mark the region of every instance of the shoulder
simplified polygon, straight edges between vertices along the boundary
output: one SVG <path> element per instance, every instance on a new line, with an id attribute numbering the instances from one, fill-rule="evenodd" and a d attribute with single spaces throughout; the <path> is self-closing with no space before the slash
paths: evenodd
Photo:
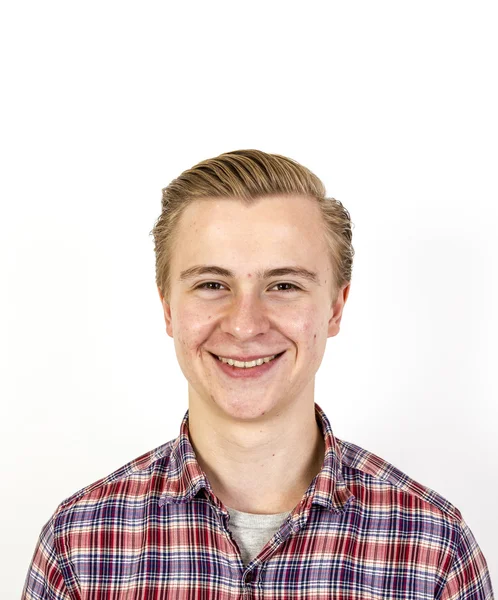
<path id="1" fill-rule="evenodd" d="M 462 515 L 458 508 L 437 492 L 417 481 L 381 457 L 348 441 L 337 439 L 341 453 L 343 476 L 348 486 L 355 489 L 354 493 L 361 495 L 365 491 L 365 497 L 372 497 L 372 493 L 375 493 L 375 502 L 396 504 L 401 507 L 413 510 L 421 511 L 427 516 L 439 516 L 456 524 L 462 522 Z"/>
<path id="2" fill-rule="evenodd" d="M 108 475 L 81 489 L 60 503 L 52 517 L 56 531 L 65 522 L 71 522 L 92 519 L 104 507 L 110 505 L 118 506 L 122 509 L 131 504 L 136 506 L 152 496 L 160 497 L 165 482 L 167 478 L 167 470 L 170 456 L 175 440 L 170 441 L 154 449 L 147 452 L 122 466 Z"/>

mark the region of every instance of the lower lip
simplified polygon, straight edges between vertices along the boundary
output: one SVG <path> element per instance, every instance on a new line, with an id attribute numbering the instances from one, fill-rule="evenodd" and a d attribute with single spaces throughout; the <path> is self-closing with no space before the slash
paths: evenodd
<path id="1" fill-rule="evenodd" d="M 267 363 L 249 368 L 241 368 L 235 367 L 221 361 L 212 354 L 213 359 L 217 364 L 218 368 L 227 375 L 233 378 L 256 378 L 261 376 L 273 369 L 283 356 L 283 354 Z"/>

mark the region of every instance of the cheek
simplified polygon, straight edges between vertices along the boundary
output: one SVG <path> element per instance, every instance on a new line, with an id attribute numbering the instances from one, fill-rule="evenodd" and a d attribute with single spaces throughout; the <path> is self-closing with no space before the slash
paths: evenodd
<path id="1" fill-rule="evenodd" d="M 326 324 L 321 313 L 315 307 L 304 308 L 297 312 L 291 322 L 295 340 L 306 348 L 309 353 L 320 354 L 324 343 L 324 338 L 326 341 Z"/>
<path id="2" fill-rule="evenodd" d="M 197 309 L 193 306 L 189 307 L 186 306 L 177 310 L 174 320 L 175 341 L 178 349 L 184 352 L 195 350 L 208 336 L 212 328 L 213 319 L 211 314 Z"/>

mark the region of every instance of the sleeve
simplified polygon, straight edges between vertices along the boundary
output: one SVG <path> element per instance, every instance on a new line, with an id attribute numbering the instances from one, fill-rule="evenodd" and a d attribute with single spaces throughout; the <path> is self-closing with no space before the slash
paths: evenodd
<path id="1" fill-rule="evenodd" d="M 54 543 L 53 518 L 43 527 L 29 569 L 22 594 L 21 600 L 74 600 L 66 586 L 59 564 Z"/>
<path id="2" fill-rule="evenodd" d="M 468 525 L 462 520 L 460 524 L 461 532 L 458 546 L 439 600 L 494 600 L 493 590 L 487 563 Z"/>

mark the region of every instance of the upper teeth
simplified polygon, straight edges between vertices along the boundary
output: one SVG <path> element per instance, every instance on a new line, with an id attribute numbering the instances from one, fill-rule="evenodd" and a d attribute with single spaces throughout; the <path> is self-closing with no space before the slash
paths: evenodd
<path id="1" fill-rule="evenodd" d="M 237 361 L 230 358 L 226 358 L 218 356 L 219 360 L 230 365 L 241 368 L 248 368 L 252 367 L 266 363 L 275 358 L 276 354 L 271 356 L 267 357 L 248 362 L 241 361 Z"/>

